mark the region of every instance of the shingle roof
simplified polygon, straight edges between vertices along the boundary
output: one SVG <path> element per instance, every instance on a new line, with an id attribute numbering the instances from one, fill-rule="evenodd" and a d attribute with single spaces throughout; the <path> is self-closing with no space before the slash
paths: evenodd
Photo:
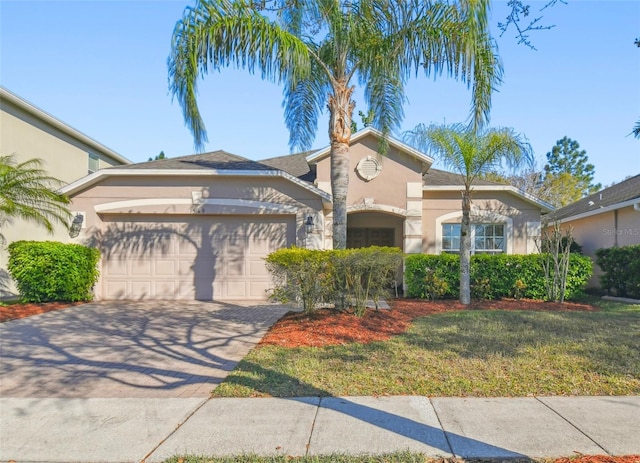
<path id="1" fill-rule="evenodd" d="M 625 180 L 579 200 L 555 211 L 545 216 L 545 220 L 560 220 L 581 214 L 595 211 L 627 201 L 635 199 L 640 199 L 640 174 Z"/>
<path id="2" fill-rule="evenodd" d="M 464 185 L 464 180 L 462 175 L 432 168 L 423 175 L 423 184 L 426 186 L 451 186 Z M 481 179 L 476 179 L 473 183 L 473 185 L 497 185 L 504 186 L 504 184 Z"/>
<path id="3" fill-rule="evenodd" d="M 293 176 L 305 181 L 312 182 L 315 180 L 315 171 L 314 166 L 310 166 L 306 159 L 307 156 L 316 151 L 308 151 L 306 152 L 282 156 L 271 158 L 259 161 L 262 164 L 287 172 Z"/>
<path id="4" fill-rule="evenodd" d="M 119 168 L 134 169 L 164 169 L 171 170 L 194 169 L 240 170 L 273 170 L 272 167 L 221 150 L 212 152 L 151 161 L 124 166 L 119 166 Z"/>

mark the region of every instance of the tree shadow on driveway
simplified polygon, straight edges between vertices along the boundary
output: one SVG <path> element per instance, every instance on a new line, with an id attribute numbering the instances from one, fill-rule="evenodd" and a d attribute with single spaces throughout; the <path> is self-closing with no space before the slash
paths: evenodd
<path id="1" fill-rule="evenodd" d="M 4 323 L 0 327 L 2 360 L 0 366 L 0 392 L 3 397 L 148 397 L 206 396 L 262 337 L 268 328 L 289 309 L 275 305 L 238 305 L 214 302 L 156 302 L 112 302 L 92 303 L 42 315 Z"/>

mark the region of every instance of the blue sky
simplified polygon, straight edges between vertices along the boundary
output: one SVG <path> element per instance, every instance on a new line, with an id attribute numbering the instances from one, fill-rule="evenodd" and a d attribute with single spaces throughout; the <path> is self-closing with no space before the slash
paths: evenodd
<path id="1" fill-rule="evenodd" d="M 142 162 L 162 151 L 172 157 L 194 153 L 193 142 L 177 104 L 168 93 L 166 60 L 169 53 L 172 29 L 190 0 L 83 0 L 65 1 L 31 0 L 0 0 L 0 83 L 23 98 L 135 162 Z M 491 126 L 509 126 L 528 137 L 541 167 L 555 142 L 564 136 L 577 140 L 595 166 L 596 181 L 608 185 L 640 172 L 640 141 L 628 135 L 640 115 L 640 50 L 632 43 L 640 34 L 640 2 L 634 0 L 616 1 L 571 0 L 544 11 L 543 23 L 556 25 L 553 29 L 531 34 L 536 51 L 519 44 L 511 32 L 497 40 L 505 71 L 504 82 L 492 100 Z M 201 82 L 199 102 L 209 136 L 208 150 L 222 149 L 254 160 L 288 154 L 288 134 L 284 125 L 281 88 L 243 70 L 229 69 L 209 75 Z M 403 131 L 420 123 L 465 121 L 469 110 L 470 93 L 464 84 L 442 77 L 436 80 L 420 78 L 412 80 L 407 88 Z M 491 24 L 503 20 L 507 10 L 506 1 L 494 1 Z M 314 148 L 328 145 L 326 117 L 320 122 Z M 356 112 L 367 109 L 357 100 Z M 535 11 L 545 4 L 533 1 Z"/>

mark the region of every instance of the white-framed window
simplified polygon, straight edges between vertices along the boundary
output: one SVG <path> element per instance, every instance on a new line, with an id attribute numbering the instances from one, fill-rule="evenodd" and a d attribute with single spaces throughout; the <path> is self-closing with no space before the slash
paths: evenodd
<path id="1" fill-rule="evenodd" d="M 504 253 L 506 249 L 505 230 L 504 224 L 487 223 L 483 224 L 471 224 L 471 254 L 495 254 Z M 461 224 L 442 224 L 442 252 L 458 254 L 460 251 L 460 240 Z"/>
<path id="2" fill-rule="evenodd" d="M 90 174 L 99 170 L 99 156 L 93 153 L 89 152 L 88 155 L 88 173 Z"/>

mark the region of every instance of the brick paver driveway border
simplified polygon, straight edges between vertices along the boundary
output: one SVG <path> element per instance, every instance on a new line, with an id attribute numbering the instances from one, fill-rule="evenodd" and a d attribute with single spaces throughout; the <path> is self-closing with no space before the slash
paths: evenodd
<path id="1" fill-rule="evenodd" d="M 264 335 L 269 327 L 290 309 L 283 306 L 270 304 L 254 305 L 245 303 L 149 301 L 145 302 L 106 302 L 92 303 L 0 324 L 0 397 L 99 397 L 206 397 Z"/>

